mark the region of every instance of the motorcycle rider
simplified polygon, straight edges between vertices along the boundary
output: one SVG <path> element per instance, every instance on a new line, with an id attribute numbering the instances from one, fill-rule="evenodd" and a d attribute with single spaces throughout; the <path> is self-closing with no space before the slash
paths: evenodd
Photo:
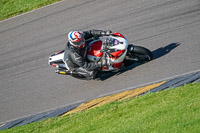
<path id="1" fill-rule="evenodd" d="M 87 79 L 89 80 L 92 79 L 96 78 L 96 73 L 98 68 L 100 68 L 105 65 L 105 61 L 93 62 L 89 62 L 87 59 L 87 52 L 89 48 L 88 44 L 99 37 L 112 35 L 111 34 L 113 33 L 109 30 L 107 31 L 99 30 L 91 30 L 87 31 L 73 31 L 69 32 L 68 37 L 68 41 L 65 48 L 65 53 L 64 58 L 66 63 L 66 67 L 71 71 L 74 73 L 80 74 L 81 75 Z"/>

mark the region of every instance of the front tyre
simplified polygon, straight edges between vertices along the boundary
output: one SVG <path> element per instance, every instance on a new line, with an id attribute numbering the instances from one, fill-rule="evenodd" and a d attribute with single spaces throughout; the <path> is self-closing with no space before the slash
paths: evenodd
<path id="1" fill-rule="evenodd" d="M 132 61 L 140 63 L 145 63 L 152 60 L 153 58 L 153 54 L 149 49 L 145 48 L 146 47 L 131 45 L 131 43 L 128 47 L 127 56 L 126 55 L 126 60 Z"/>

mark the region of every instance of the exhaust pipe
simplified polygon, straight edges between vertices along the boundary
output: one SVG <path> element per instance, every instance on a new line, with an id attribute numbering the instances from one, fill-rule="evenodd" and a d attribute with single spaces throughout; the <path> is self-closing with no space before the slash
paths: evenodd
<path id="1" fill-rule="evenodd" d="M 69 71 L 61 69 L 58 69 L 54 72 L 56 73 L 64 75 L 71 75 L 71 71 Z"/>

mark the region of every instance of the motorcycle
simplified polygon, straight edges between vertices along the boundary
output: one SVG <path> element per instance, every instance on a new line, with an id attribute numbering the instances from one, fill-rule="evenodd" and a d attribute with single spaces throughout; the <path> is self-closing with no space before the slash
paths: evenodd
<path id="1" fill-rule="evenodd" d="M 152 60 L 153 59 L 153 55 L 151 51 L 145 47 L 133 45 L 134 44 L 128 44 L 128 39 L 126 38 L 121 34 L 117 32 L 109 36 L 105 36 L 100 38 L 96 38 L 92 41 L 89 44 L 89 49 L 87 53 L 87 60 L 91 62 L 96 62 L 104 60 L 106 65 L 101 68 L 98 70 L 100 73 L 107 72 L 116 72 L 125 67 L 127 67 L 131 65 L 136 62 L 139 63 L 144 63 Z M 50 65 L 57 68 L 56 73 L 66 75 L 70 75 L 76 78 L 82 79 L 86 78 L 84 76 L 79 73 L 70 70 L 67 65 L 65 61 L 66 59 L 65 54 L 65 50 L 63 50 L 59 52 L 54 54 L 49 57 L 49 65 Z"/>

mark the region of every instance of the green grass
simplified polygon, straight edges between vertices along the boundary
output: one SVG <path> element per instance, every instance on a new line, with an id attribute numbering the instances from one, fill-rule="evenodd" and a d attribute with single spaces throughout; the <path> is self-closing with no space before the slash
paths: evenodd
<path id="1" fill-rule="evenodd" d="M 0 20 L 4 20 L 5 19 L 22 13 L 33 10 L 34 9 L 56 2 L 61 0 L 0 0 Z"/>
<path id="2" fill-rule="evenodd" d="M 26 133 L 30 132 L 43 133 L 43 132 L 48 133 L 86 133 L 90 132 L 97 133 L 158 133 L 195 133 L 200 132 L 200 82 L 195 84 L 189 84 L 185 86 L 174 89 L 166 90 L 160 92 L 154 93 L 149 93 L 143 96 L 134 98 L 128 100 L 122 101 L 118 101 L 96 108 L 78 113 L 63 117 L 52 118 L 42 121 L 30 124 L 23 126 L 16 127 L 8 130 L 4 130 L 3 133 L 11 132 L 14 133 Z"/>

